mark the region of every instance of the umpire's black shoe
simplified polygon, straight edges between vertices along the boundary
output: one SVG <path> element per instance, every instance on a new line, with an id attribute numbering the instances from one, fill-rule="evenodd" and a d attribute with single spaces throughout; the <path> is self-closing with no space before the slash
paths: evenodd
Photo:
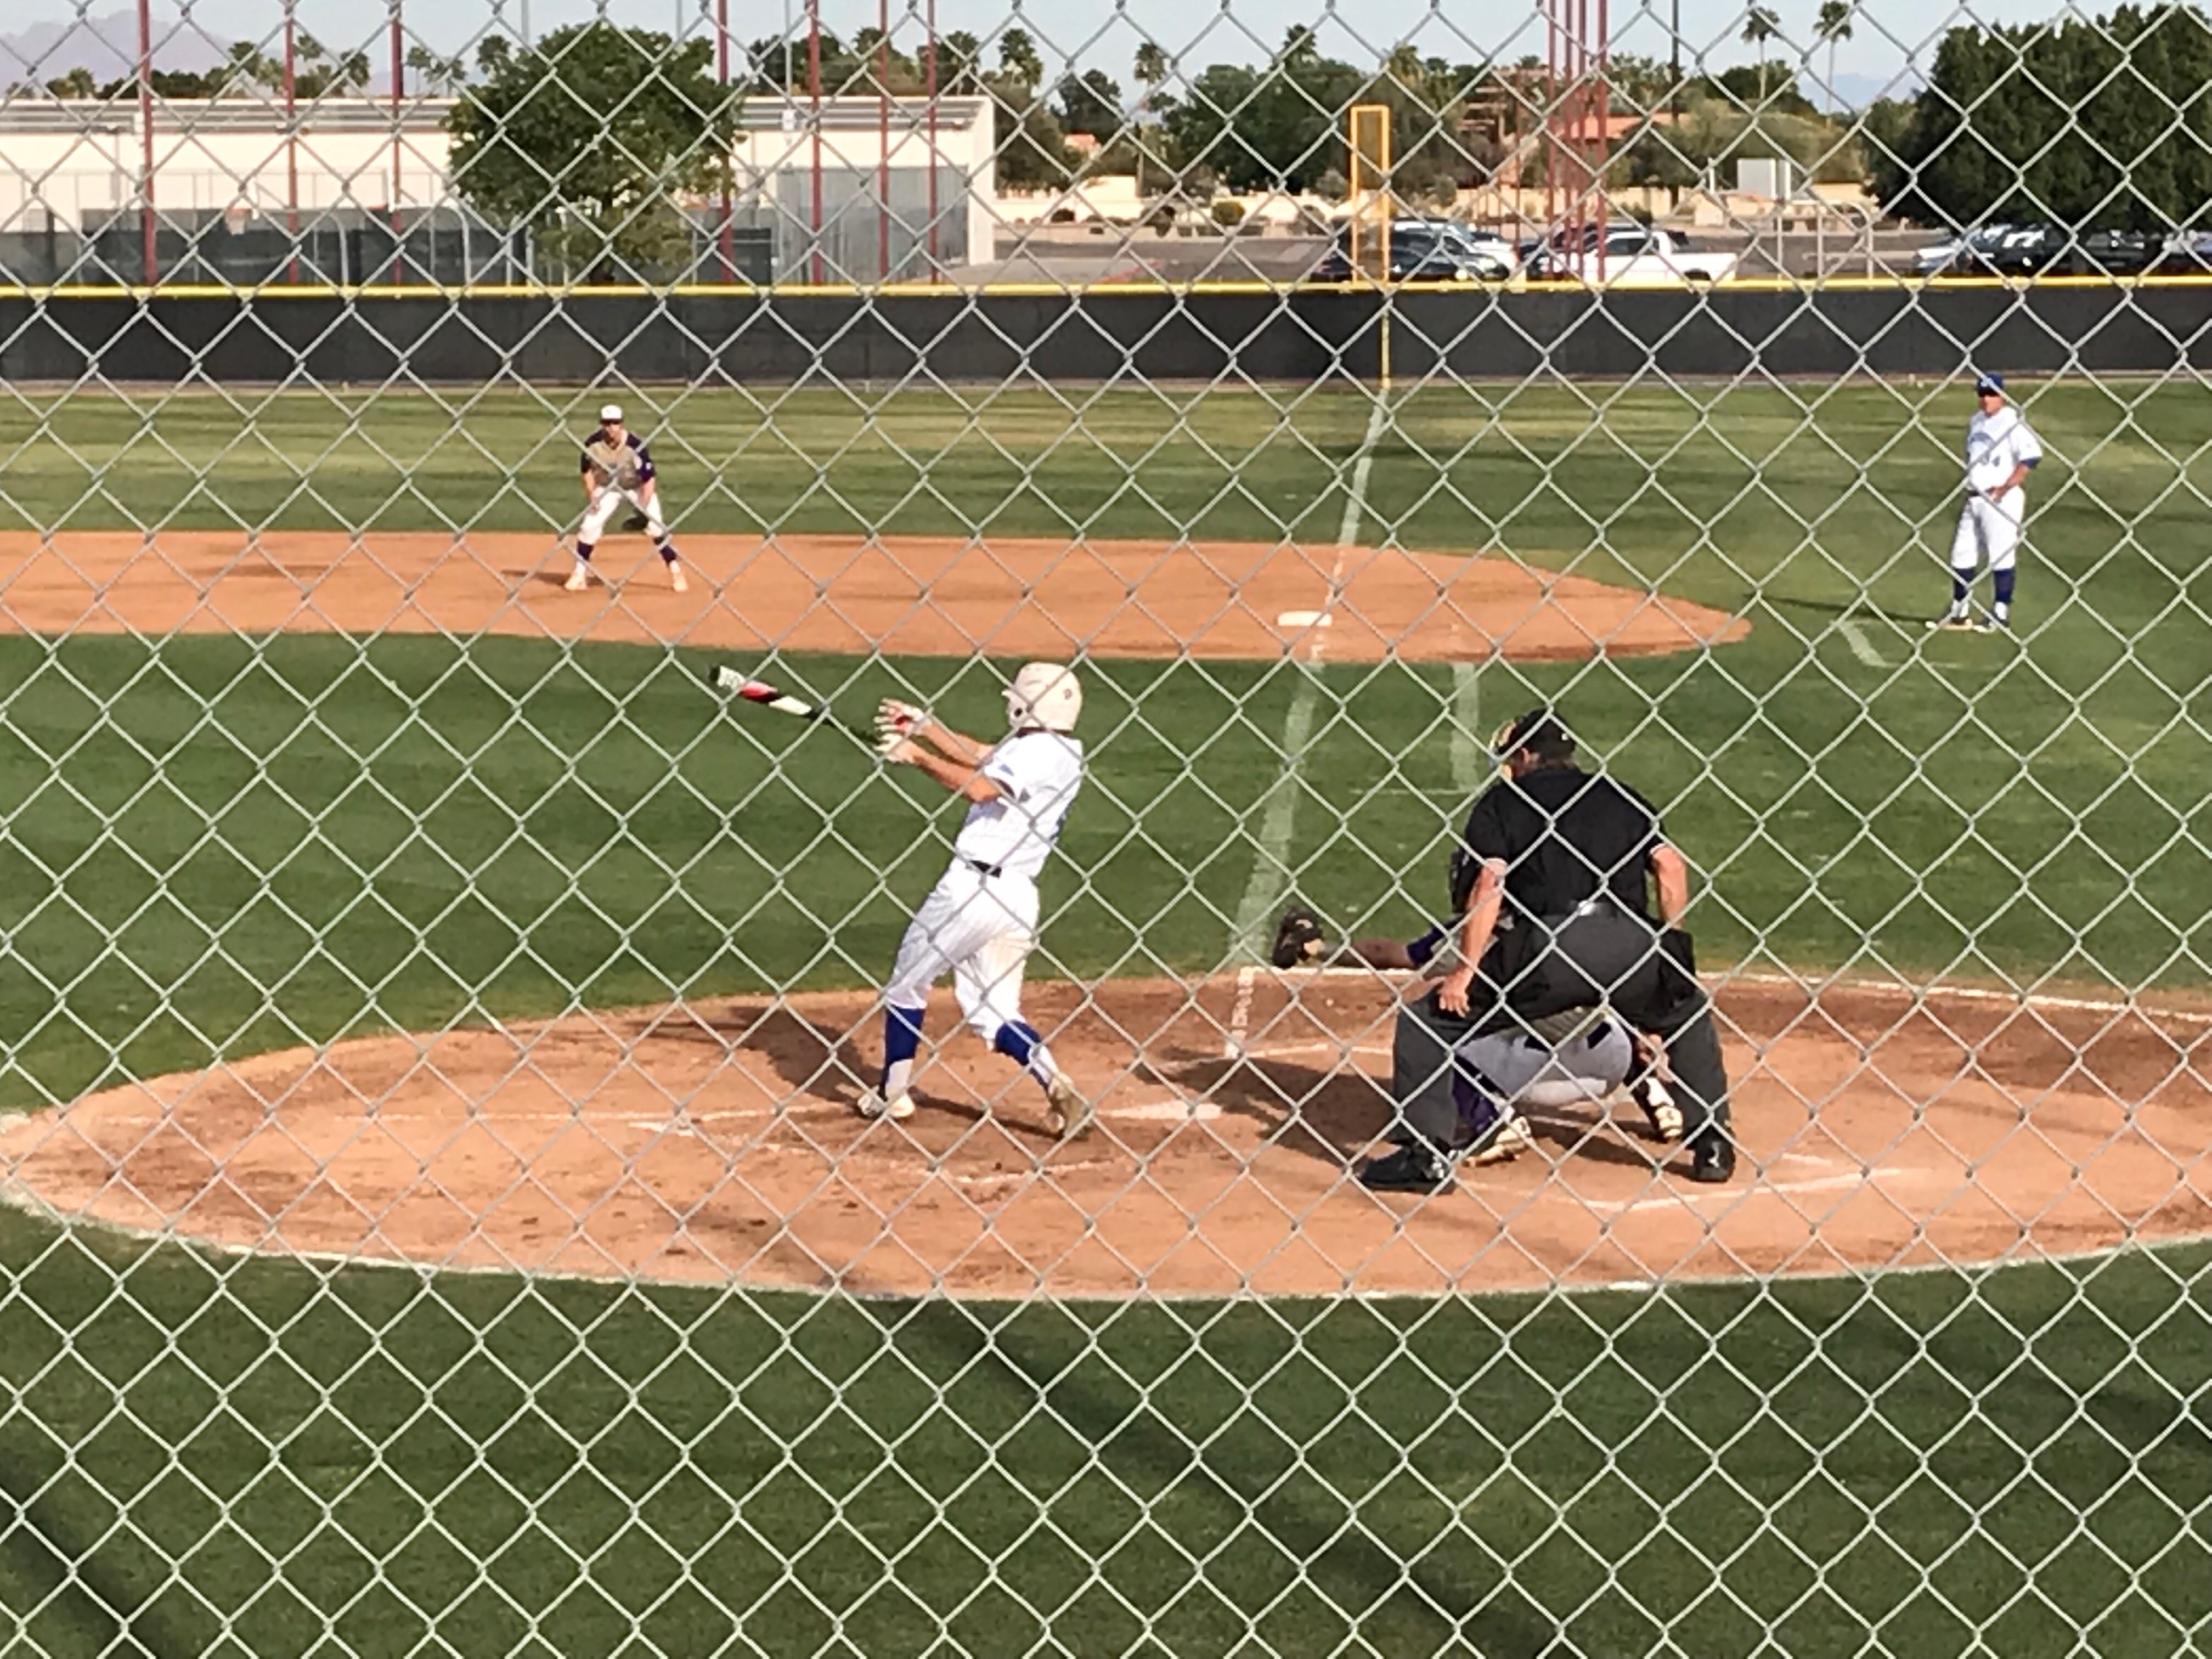
<path id="1" fill-rule="evenodd" d="M 1729 1182 L 1735 1172 L 1736 1153 L 1732 1141 L 1725 1132 L 1709 1129 L 1693 1139 L 1691 1174 L 1692 1181 L 1717 1184 Z"/>
<path id="2" fill-rule="evenodd" d="M 1429 1146 L 1417 1142 L 1402 1145 L 1392 1154 L 1370 1161 L 1358 1171 L 1358 1179 L 1362 1186 L 1372 1191 L 1390 1192 L 1436 1193 L 1451 1185 L 1452 1173 L 1446 1160 Z"/>

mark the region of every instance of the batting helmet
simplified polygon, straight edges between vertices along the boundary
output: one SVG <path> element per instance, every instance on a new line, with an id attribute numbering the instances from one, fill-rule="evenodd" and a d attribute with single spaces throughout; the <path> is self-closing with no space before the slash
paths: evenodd
<path id="1" fill-rule="evenodd" d="M 1005 692 L 1009 717 L 1015 728 L 1038 727 L 1062 733 L 1073 732 L 1081 713 L 1082 690 L 1073 669 L 1066 665 L 1033 661 L 1020 667 Z"/>

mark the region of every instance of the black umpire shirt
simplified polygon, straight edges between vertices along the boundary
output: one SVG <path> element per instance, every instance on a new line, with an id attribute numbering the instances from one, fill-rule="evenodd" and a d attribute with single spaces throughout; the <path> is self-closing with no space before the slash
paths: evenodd
<path id="1" fill-rule="evenodd" d="M 1663 839 L 1658 813 L 1646 800 L 1626 785 L 1563 764 L 1541 768 L 1492 787 L 1474 804 L 1462 839 L 1470 856 L 1455 861 L 1453 898 L 1455 911 L 1462 915 L 1481 863 L 1493 858 L 1505 862 L 1508 910 L 1529 918 L 1565 915 L 1602 891 L 1629 913 L 1656 926 L 1649 908 L 1645 880 L 1650 854 Z"/>

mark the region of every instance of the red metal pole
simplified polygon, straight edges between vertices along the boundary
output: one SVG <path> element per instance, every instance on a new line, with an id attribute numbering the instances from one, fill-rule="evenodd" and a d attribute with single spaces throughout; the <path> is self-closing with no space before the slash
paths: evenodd
<path id="1" fill-rule="evenodd" d="M 401 122 L 404 71 L 401 9 L 404 0 L 392 0 L 390 43 L 392 83 L 393 142 L 393 173 L 391 207 L 391 223 L 394 241 L 391 274 L 391 281 L 396 287 L 402 280 L 400 204 L 402 154 Z"/>
<path id="2" fill-rule="evenodd" d="M 926 0 L 925 24 L 927 44 L 925 94 L 927 106 L 927 137 L 928 247 L 932 280 L 935 281 L 939 271 L 939 201 L 938 100 L 939 97 L 938 40 L 936 27 L 936 0 Z"/>
<path id="3" fill-rule="evenodd" d="M 716 0 L 717 57 L 717 78 L 723 90 L 724 106 L 726 111 L 730 79 L 728 12 L 728 0 Z M 723 191 L 720 245 L 724 281 L 734 283 L 736 277 L 733 252 L 732 199 L 726 175 Z M 731 165 L 731 157 L 724 156 L 725 167 Z"/>
<path id="4" fill-rule="evenodd" d="M 295 46 L 296 0 L 286 0 L 283 33 L 283 93 L 287 136 L 288 235 L 291 250 L 287 280 L 295 285 L 299 282 L 298 234 L 299 227 L 296 106 L 296 66 Z"/>
<path id="5" fill-rule="evenodd" d="M 145 287 L 153 288 L 158 281 L 155 207 L 155 154 L 151 70 L 152 37 L 149 0 L 138 0 L 137 13 L 139 42 L 138 70 L 138 96 L 142 139 L 142 209 L 143 277 Z"/>
<path id="6" fill-rule="evenodd" d="M 823 228 L 821 48 L 819 0 L 807 0 L 809 38 L 808 78 L 811 112 L 811 279 L 817 285 L 823 280 L 820 242 Z"/>
<path id="7" fill-rule="evenodd" d="M 890 275 L 890 135 L 889 59 L 889 0 L 879 0 L 879 33 L 877 73 L 879 122 L 878 207 L 878 282 L 888 282 Z"/>
<path id="8" fill-rule="evenodd" d="M 1593 97 L 1597 114 L 1597 144 L 1595 162 L 1597 185 L 1596 209 L 1601 281 L 1605 276 L 1605 245 L 1609 217 L 1609 169 L 1611 146 L 1611 120 L 1609 74 L 1609 0 L 1596 0 L 1597 24 L 1595 41 Z"/>

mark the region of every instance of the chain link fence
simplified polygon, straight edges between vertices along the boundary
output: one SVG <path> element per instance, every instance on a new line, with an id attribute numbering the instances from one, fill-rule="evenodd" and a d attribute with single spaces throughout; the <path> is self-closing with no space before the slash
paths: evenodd
<path id="1" fill-rule="evenodd" d="M 1008 13 L 971 32 L 912 9 L 757 38 L 715 6 L 651 22 L 328 3 L 253 11 L 248 40 L 64 6 L 0 42 L 0 1632 L 37 1654 L 2055 1654 L 2194 1651 L 2207 1622 L 2203 1127 L 2212 1103 L 2206 333 L 2212 31 L 2180 7 L 2002 26 L 1841 3 L 1661 21 L 1578 0 L 1522 16 Z"/>

